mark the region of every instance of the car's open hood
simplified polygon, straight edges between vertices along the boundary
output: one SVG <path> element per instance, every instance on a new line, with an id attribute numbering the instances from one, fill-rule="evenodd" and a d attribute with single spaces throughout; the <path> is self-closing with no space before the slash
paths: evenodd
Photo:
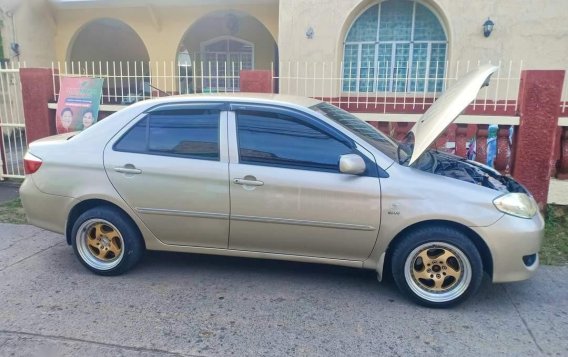
<path id="1" fill-rule="evenodd" d="M 412 165 L 459 115 L 476 97 L 480 89 L 488 84 L 490 76 L 499 69 L 492 65 L 484 65 L 466 75 L 459 80 L 440 97 L 422 116 L 416 123 L 411 130 L 414 136 L 414 145 L 412 155 L 408 165 Z"/>

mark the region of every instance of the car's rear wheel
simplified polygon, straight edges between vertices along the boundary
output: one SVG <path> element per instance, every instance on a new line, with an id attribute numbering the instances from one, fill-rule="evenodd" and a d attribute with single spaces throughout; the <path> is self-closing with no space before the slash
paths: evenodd
<path id="1" fill-rule="evenodd" d="M 482 282 L 483 270 L 482 260 L 477 249 L 469 237 L 460 231 L 450 227 L 440 226 L 432 226 L 417 229 L 404 236 L 392 253 L 391 266 L 394 280 L 400 290 L 422 305 L 432 307 L 447 307 L 457 304 L 475 293 Z"/>
<path id="2" fill-rule="evenodd" d="M 141 235 L 131 221 L 120 211 L 111 207 L 96 207 L 81 214 L 74 223 L 72 233 L 72 244 L 76 255 L 82 264 L 94 273 L 102 275 L 119 275 L 133 267 L 141 258 L 144 248 Z"/>

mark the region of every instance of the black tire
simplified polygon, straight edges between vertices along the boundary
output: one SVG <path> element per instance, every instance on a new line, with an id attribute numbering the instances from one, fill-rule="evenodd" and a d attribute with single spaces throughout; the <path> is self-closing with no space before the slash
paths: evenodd
<path id="1" fill-rule="evenodd" d="M 90 209 L 79 216 L 73 224 L 71 239 L 74 252 L 81 263 L 91 271 L 98 275 L 109 276 L 119 275 L 131 269 L 141 258 L 145 249 L 142 236 L 133 222 L 123 212 L 116 208 L 107 206 L 103 206 Z"/>
<path id="2" fill-rule="evenodd" d="M 400 290 L 420 305 L 437 308 L 446 308 L 460 303 L 476 293 L 482 283 L 483 275 L 483 265 L 481 257 L 475 245 L 466 234 L 452 227 L 440 225 L 420 227 L 403 236 L 394 249 L 391 256 L 391 268 L 393 279 Z"/>

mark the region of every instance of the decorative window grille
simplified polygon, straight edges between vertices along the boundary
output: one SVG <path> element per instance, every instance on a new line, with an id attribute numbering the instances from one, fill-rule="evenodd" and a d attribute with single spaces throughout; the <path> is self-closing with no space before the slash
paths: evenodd
<path id="1" fill-rule="evenodd" d="M 403 0 L 391 0 L 381 2 L 370 7 L 354 21 L 345 39 L 343 65 L 343 91 L 350 92 L 438 92 L 443 90 L 446 66 L 447 38 L 439 19 L 429 8 L 415 1 Z"/>
<path id="2" fill-rule="evenodd" d="M 249 70 L 254 68 L 254 44 L 250 42 L 231 36 L 222 36 L 208 41 L 201 44 L 201 57 L 203 61 L 203 75 L 205 79 L 204 84 L 204 91 L 218 92 L 219 91 L 230 91 L 239 90 L 240 86 L 239 79 L 240 70 Z"/>

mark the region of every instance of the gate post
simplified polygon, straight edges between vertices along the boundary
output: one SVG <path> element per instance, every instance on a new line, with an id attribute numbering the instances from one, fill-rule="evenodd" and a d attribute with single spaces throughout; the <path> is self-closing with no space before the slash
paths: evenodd
<path id="1" fill-rule="evenodd" d="M 546 206 L 552 168 L 555 164 L 555 155 L 554 150 L 560 110 L 561 93 L 565 74 L 565 70 L 526 70 L 522 72 L 518 101 L 519 105 L 520 124 L 515 137 L 515 151 L 512 174 L 517 179 L 532 192 L 541 210 Z"/>
<path id="2" fill-rule="evenodd" d="M 240 70 L 240 92 L 272 93 L 273 93 L 273 85 L 272 83 L 273 79 L 272 75 L 272 71 L 268 70 Z"/>
<path id="3" fill-rule="evenodd" d="M 26 136 L 28 144 L 38 139 L 56 134 L 55 119 L 55 112 L 48 109 L 48 102 L 55 102 L 54 93 L 54 81 L 53 77 L 58 71 L 45 68 L 23 68 L 19 70 L 22 89 L 22 98 L 26 128 Z"/>

